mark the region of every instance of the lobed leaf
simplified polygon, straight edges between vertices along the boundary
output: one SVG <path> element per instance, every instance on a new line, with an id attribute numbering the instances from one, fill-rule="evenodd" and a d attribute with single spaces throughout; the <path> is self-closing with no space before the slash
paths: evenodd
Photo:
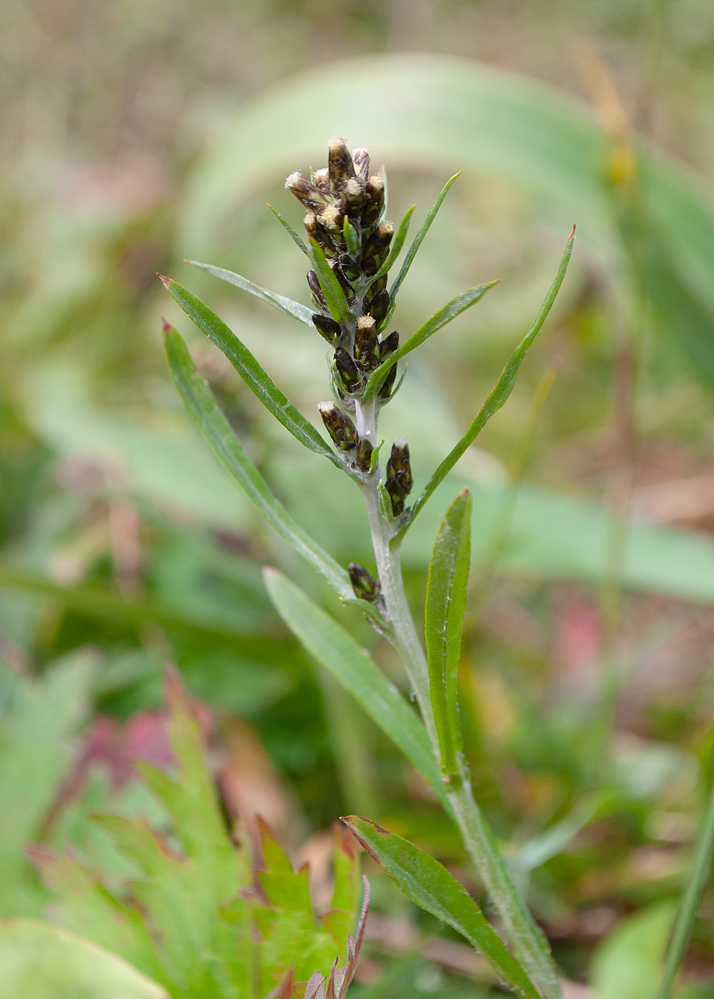
<path id="1" fill-rule="evenodd" d="M 264 574 L 266 589 L 280 616 L 312 656 L 358 701 L 365 711 L 403 753 L 436 793 L 447 812 L 452 813 L 423 723 L 398 690 L 382 673 L 371 658 L 337 622 L 311 601 L 297 586 L 276 570 L 266 567 Z"/>
<path id="2" fill-rule="evenodd" d="M 487 291 L 496 285 L 498 281 L 493 281 L 475 287 L 457 296 L 449 302 L 426 322 L 379 366 L 371 375 L 366 390 L 366 394 L 370 395 L 378 391 L 392 365 L 401 358 L 423 344 L 426 340 L 483 297 Z"/>
<path id="3" fill-rule="evenodd" d="M 289 401 L 234 332 L 199 299 L 176 282 L 162 276 L 162 281 L 169 292 L 182 309 L 225 355 L 250 389 L 274 417 L 303 445 L 314 452 L 328 458 L 339 468 L 343 467 L 342 463 L 315 428 Z"/>
<path id="4" fill-rule="evenodd" d="M 339 323 L 346 323 L 354 319 L 349 306 L 344 291 L 328 262 L 322 249 L 312 237 L 309 242 L 308 253 L 327 303 L 332 318 Z"/>
<path id="5" fill-rule="evenodd" d="M 563 253 L 557 274 L 528 332 L 516 349 L 502 371 L 496 384 L 486 401 L 462 438 L 439 466 L 412 508 L 408 519 L 396 537 L 401 538 L 427 501 L 466 450 L 472 444 L 491 417 L 505 404 L 513 389 L 519 369 L 550 311 L 562 284 L 571 256 L 575 238 L 575 227 L 574 225 Z"/>
<path id="6" fill-rule="evenodd" d="M 312 318 L 312 310 L 298 302 L 263 288 L 239 274 L 220 267 L 192 260 L 185 259 L 184 262 L 201 269 L 224 281 L 249 293 L 284 313 L 302 322 L 313 330 Z M 284 226 L 287 226 L 306 253 L 307 249 L 298 235 L 276 211 L 272 209 Z"/>
<path id="7" fill-rule="evenodd" d="M 450 780 L 458 776 L 461 738 L 458 710 L 457 677 L 460 657 L 462 624 L 465 611 L 470 559 L 470 528 L 473 503 L 470 492 L 466 489 L 456 499 L 447 512 L 437 536 L 428 572 L 425 617 L 425 634 L 431 701 L 440 745 L 442 770 L 445 780 Z"/>
<path id="8" fill-rule="evenodd" d="M 364 818 L 349 816 L 342 819 L 366 849 L 410 900 L 458 931 L 485 957 L 505 983 L 522 999 L 540 999 L 540 994 L 525 972 L 487 921 L 476 903 L 443 865 L 405 839 Z"/>
<path id="9" fill-rule="evenodd" d="M 355 599 L 348 575 L 295 521 L 273 494 L 230 427 L 209 386 L 197 370 L 186 346 L 179 334 L 170 327 L 165 330 L 165 346 L 171 374 L 188 410 L 220 460 L 244 491 L 247 497 L 283 539 L 325 577 L 343 599 L 351 601 Z"/>

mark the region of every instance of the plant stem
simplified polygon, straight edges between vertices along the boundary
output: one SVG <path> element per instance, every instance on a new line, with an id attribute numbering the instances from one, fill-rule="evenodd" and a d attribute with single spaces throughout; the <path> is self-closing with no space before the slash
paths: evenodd
<path id="1" fill-rule="evenodd" d="M 466 765 L 462 761 L 457 779 L 447 782 L 447 794 L 466 849 L 503 923 L 517 956 L 546 999 L 561 999 L 562 994 L 545 936 L 533 920 L 511 879 L 493 836 L 474 798 Z M 398 530 L 382 513 L 378 489 L 379 469 L 372 477 L 360 484 L 366 503 L 381 591 L 392 632 L 392 639 L 405 667 L 437 760 L 440 760 L 439 740 L 432 707 L 427 660 L 407 601 L 402 577 L 400 556 L 401 542 L 395 536 Z M 358 433 L 376 444 L 377 412 L 373 400 L 364 407 L 357 399 L 355 409 Z"/>

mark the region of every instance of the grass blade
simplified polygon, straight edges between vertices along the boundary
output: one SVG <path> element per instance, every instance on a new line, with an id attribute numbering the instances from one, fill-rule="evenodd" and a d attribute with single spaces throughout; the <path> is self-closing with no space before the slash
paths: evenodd
<path id="1" fill-rule="evenodd" d="M 164 330 L 166 352 L 173 380 L 188 410 L 220 460 L 240 485 L 248 498 L 277 532 L 330 583 L 343 599 L 354 602 L 355 598 L 348 575 L 294 520 L 273 494 L 235 435 L 217 403 L 209 386 L 197 370 L 183 340 L 173 328 L 169 327 Z"/>
<path id="2" fill-rule="evenodd" d="M 540 999 L 539 993 L 525 972 L 487 921 L 476 903 L 443 865 L 405 839 L 364 818 L 350 816 L 342 819 L 361 843 L 410 900 L 458 931 L 483 955 L 513 992 L 522 999 Z"/>
<path id="3" fill-rule="evenodd" d="M 402 538 L 408 528 L 433 493 L 466 450 L 472 444 L 491 417 L 504 405 L 511 393 L 520 367 L 548 315 L 560 289 L 570 260 L 575 238 L 575 227 L 574 225 L 563 253 L 557 274 L 543 302 L 531 327 L 508 361 L 488 398 L 462 438 L 439 466 L 412 508 L 409 519 L 396 537 Z"/>
<path id="4" fill-rule="evenodd" d="M 308 254 L 307 248 L 304 242 L 296 231 L 277 209 L 268 203 L 268 207 L 304 254 Z"/>
<path id="5" fill-rule="evenodd" d="M 367 397 L 378 391 L 392 365 L 401 358 L 423 344 L 429 338 L 463 312 L 480 300 L 498 281 L 493 281 L 472 288 L 454 298 L 428 320 L 378 367 L 371 375 L 366 390 Z"/>
<path id="6" fill-rule="evenodd" d="M 314 603 L 294 584 L 275 569 L 265 568 L 264 574 L 267 591 L 280 616 L 306 649 L 359 703 L 376 724 L 396 745 L 432 788 L 448 813 L 452 813 L 423 723 L 398 690 L 384 675 L 348 632 Z"/>
<path id="7" fill-rule="evenodd" d="M 396 298 L 400 288 L 431 225 L 452 185 L 461 174 L 461 170 L 447 181 L 417 234 L 408 251 L 399 273 L 390 290 L 390 304 L 388 314 L 383 325 L 385 328 L 391 318 L 396 304 Z"/>
<path id="8" fill-rule="evenodd" d="M 428 573 L 425 618 L 425 635 L 431 699 L 441 752 L 442 777 L 450 783 L 460 775 L 459 757 L 461 746 L 461 738 L 458 710 L 457 677 L 460 657 L 462 624 L 465 610 L 470 561 L 470 531 L 472 508 L 472 495 L 466 490 L 456 498 L 445 516 L 436 539 Z"/>
<path id="9" fill-rule="evenodd" d="M 354 318 L 349 308 L 345 294 L 341 285 L 329 265 L 322 249 L 314 239 L 310 239 L 308 253 L 326 300 L 332 318 L 339 323 L 346 323 Z"/>
<path id="10" fill-rule="evenodd" d="M 396 260 L 403 246 L 407 236 L 411 219 L 417 205 L 413 205 L 406 212 L 399 226 L 388 255 L 385 261 L 375 275 L 373 280 L 376 280 L 390 271 Z M 380 328 L 384 327 L 388 321 L 387 317 L 384 322 L 380 324 Z"/>
<path id="11" fill-rule="evenodd" d="M 175 281 L 162 277 L 162 281 L 169 292 L 182 309 L 225 355 L 253 393 L 286 429 L 307 448 L 329 459 L 339 468 L 343 468 L 342 463 L 315 428 L 289 401 L 248 349 L 231 329 L 199 299 Z"/>
<path id="12" fill-rule="evenodd" d="M 309 327 L 314 330 L 312 319 L 312 310 L 298 302 L 258 286 L 243 276 L 229 270 L 213 265 L 186 259 L 184 262 L 205 271 L 218 278 L 238 288 L 247 292 L 284 313 L 302 322 Z M 287 222 L 280 217 L 284 225 L 289 226 Z M 295 238 L 299 240 L 299 236 L 292 230 Z M 300 239 L 303 250 L 308 251 Z"/>
<path id="13" fill-rule="evenodd" d="M 683 961 L 700 905 L 704 887 L 710 875 L 712 856 L 714 849 L 714 784 L 710 791 L 706 814 L 700 828 L 692 864 L 685 889 L 681 900 L 667 954 L 663 980 L 656 999 L 670 999 L 676 976 Z"/>

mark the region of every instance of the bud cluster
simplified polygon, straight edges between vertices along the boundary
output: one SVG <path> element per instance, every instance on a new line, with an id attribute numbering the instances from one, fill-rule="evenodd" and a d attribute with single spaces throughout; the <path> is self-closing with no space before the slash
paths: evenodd
<path id="1" fill-rule="evenodd" d="M 361 397 L 368 377 L 398 346 L 398 334 L 394 332 L 380 341 L 379 330 L 387 317 L 390 302 L 387 287 L 387 274 L 377 276 L 388 255 L 394 231 L 392 223 L 383 218 L 385 203 L 384 181 L 379 174 L 370 174 L 370 158 L 367 150 L 359 148 L 349 152 L 343 138 L 335 137 L 328 142 L 328 167 L 312 172 L 310 181 L 298 171 L 287 177 L 286 186 L 307 210 L 303 221 L 308 235 L 320 246 L 345 295 L 352 317 L 350 321 L 340 325 L 331 315 L 317 275 L 314 270 L 308 271 L 307 280 L 317 312 L 312 317 L 318 333 L 335 349 L 334 360 L 335 379 L 339 395 L 348 408 L 353 408 L 355 398 Z M 379 391 L 380 403 L 389 400 L 397 371 L 393 366 Z"/>

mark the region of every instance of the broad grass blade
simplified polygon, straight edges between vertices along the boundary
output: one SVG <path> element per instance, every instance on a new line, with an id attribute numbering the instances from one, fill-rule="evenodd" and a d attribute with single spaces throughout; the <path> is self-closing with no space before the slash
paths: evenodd
<path id="1" fill-rule="evenodd" d="M 307 307 L 291 299 L 265 289 L 239 274 L 217 266 L 186 259 L 184 262 L 205 271 L 271 305 L 278 310 L 302 322 L 313 330 L 312 311 Z M 305 245 L 289 224 L 273 209 L 281 222 L 287 227 L 302 246 L 303 251 L 307 252 Z"/>
<path id="2" fill-rule="evenodd" d="M 209 386 L 197 370 L 186 346 L 179 334 L 169 326 L 164 333 L 167 358 L 174 382 L 188 410 L 220 460 L 241 487 L 248 498 L 277 532 L 332 585 L 342 598 L 351 602 L 355 599 L 348 575 L 294 520 L 273 494 L 230 427 Z"/>
<path id="3" fill-rule="evenodd" d="M 491 417 L 505 404 L 513 389 L 519 369 L 548 315 L 557 296 L 565 276 L 572 252 L 575 238 L 575 227 L 574 225 L 563 253 L 557 274 L 528 332 L 516 349 L 502 371 L 496 384 L 486 401 L 462 438 L 439 466 L 412 508 L 409 519 L 400 532 L 400 537 L 404 534 L 419 512 L 433 493 L 466 450 L 472 444 Z"/>
<path id="4" fill-rule="evenodd" d="M 350 816 L 342 819 L 366 849 L 410 900 L 458 931 L 483 955 L 513 992 L 522 999 L 540 999 L 540 994 L 525 972 L 487 921 L 476 903 L 443 865 L 405 839 L 364 818 Z"/>
<path id="5" fill-rule="evenodd" d="M 458 710 L 457 677 L 460 656 L 462 623 L 465 611 L 470 559 L 470 529 L 473 504 L 471 494 L 466 490 L 457 497 L 447 512 L 436 539 L 428 574 L 425 617 L 425 633 L 431 700 L 441 751 L 442 774 L 445 780 L 451 781 L 458 778 L 461 737 Z"/>
<path id="6" fill-rule="evenodd" d="M 448 813 L 452 813 L 423 723 L 401 694 L 351 636 L 332 618 L 316 605 L 294 584 L 275 569 L 265 568 L 264 573 L 266 588 L 273 603 L 286 624 L 307 650 L 359 703 L 376 724 L 397 746 L 432 788 Z"/>
<path id="7" fill-rule="evenodd" d="M 183 310 L 225 355 L 253 393 L 286 429 L 307 448 L 327 458 L 340 468 L 345 467 L 315 428 L 289 401 L 248 349 L 231 329 L 199 299 L 178 283 L 168 278 L 162 278 L 164 285 Z"/>

